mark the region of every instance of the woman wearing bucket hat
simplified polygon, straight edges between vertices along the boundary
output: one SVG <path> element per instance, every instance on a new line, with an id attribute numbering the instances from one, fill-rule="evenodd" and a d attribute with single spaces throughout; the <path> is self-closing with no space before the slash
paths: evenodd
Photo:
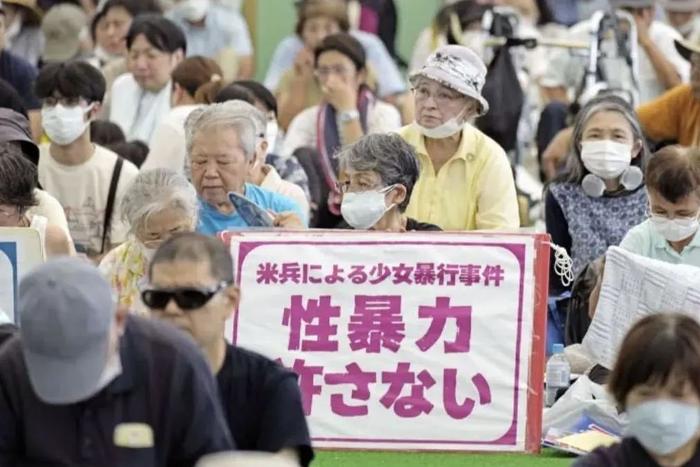
<path id="1" fill-rule="evenodd" d="M 654 100 L 641 106 L 637 110 L 639 120 L 647 137 L 655 141 L 674 141 L 683 146 L 700 146 L 700 39 L 693 40 L 676 41 L 676 48 L 683 57 L 691 63 L 691 70 L 690 83 L 677 86 Z"/>
<path id="2" fill-rule="evenodd" d="M 467 47 L 446 44 L 429 57 L 424 66 L 410 77 L 413 86 L 416 112 L 415 122 L 403 128 L 400 133 L 405 140 L 416 148 L 421 165 L 421 172 L 406 213 L 410 217 L 422 222 L 435 224 L 446 230 L 516 229 L 520 226 L 515 186 L 509 162 L 503 150 L 498 144 L 469 123 L 470 119 L 488 112 L 489 104 L 481 95 L 487 70 L 481 59 Z"/>

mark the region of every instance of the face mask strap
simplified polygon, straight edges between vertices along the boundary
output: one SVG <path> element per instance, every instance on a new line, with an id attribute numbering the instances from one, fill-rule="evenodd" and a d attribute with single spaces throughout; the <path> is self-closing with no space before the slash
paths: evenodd
<path id="1" fill-rule="evenodd" d="M 573 261 L 569 255 L 565 248 L 549 241 L 549 244 L 554 253 L 554 271 L 560 279 L 562 284 L 566 287 L 573 283 L 574 279 L 573 266 Z"/>

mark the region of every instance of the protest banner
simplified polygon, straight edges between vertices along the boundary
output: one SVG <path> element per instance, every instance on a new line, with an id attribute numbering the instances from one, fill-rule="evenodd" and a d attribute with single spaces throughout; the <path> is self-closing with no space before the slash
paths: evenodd
<path id="1" fill-rule="evenodd" d="M 324 232 L 250 232 L 222 234 L 230 246 L 242 299 L 226 334 L 236 344 L 279 361 L 299 374 L 299 383 L 315 446 L 322 448 L 355 449 L 493 451 L 537 451 L 540 446 L 549 247 L 545 236 L 497 234 L 344 233 Z"/>
<path id="2" fill-rule="evenodd" d="M 0 310 L 8 317 L 11 322 L 18 322 L 18 317 L 16 313 L 16 300 L 19 282 L 25 273 L 44 261 L 43 246 L 38 231 L 34 229 L 20 228 L 0 227 Z"/>

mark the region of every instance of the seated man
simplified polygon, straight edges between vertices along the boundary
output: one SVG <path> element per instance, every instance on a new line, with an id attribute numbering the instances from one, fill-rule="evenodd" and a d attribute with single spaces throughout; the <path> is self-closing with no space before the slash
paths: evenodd
<path id="1" fill-rule="evenodd" d="M 292 228 L 305 228 L 307 221 L 307 217 L 298 205 L 291 199 L 246 182 L 248 175 L 256 163 L 256 149 L 258 138 L 254 121 L 249 117 L 241 116 L 235 102 L 220 103 L 194 110 L 185 123 L 186 147 L 191 165 L 192 181 L 196 189 L 200 200 L 199 225 L 197 230 L 202 233 L 212 235 L 222 230 L 247 228 L 248 224 L 236 210 L 229 196 L 230 191 L 244 196 L 261 208 L 269 212 L 274 226 Z"/>
<path id="2" fill-rule="evenodd" d="M 254 67 L 253 48 L 248 27 L 245 20 L 238 11 L 206 0 L 175 0 L 175 7 L 168 13 L 168 17 L 180 26 L 184 32 L 188 46 L 188 56 L 204 56 L 217 60 L 224 70 L 224 79 L 230 79 L 236 77 L 246 79 L 253 75 Z"/>
<path id="3" fill-rule="evenodd" d="M 20 282 L 18 302 L 20 322 L 18 335 L 4 343 L 0 358 L 0 465 L 73 466 L 77 465 L 108 466 L 120 465 L 157 467 L 190 466 L 206 454 L 229 450 L 234 448 L 219 402 L 215 383 L 201 354 L 189 339 L 162 323 L 127 315 L 125 310 L 118 310 L 109 285 L 95 268 L 85 261 L 73 258 L 61 258 L 39 266 Z"/>
<path id="4" fill-rule="evenodd" d="M 168 321 L 191 335 L 202 350 L 217 378 L 224 409 L 234 439 L 238 448 L 245 451 L 264 451 L 289 455 L 303 466 L 307 466 L 314 457 L 295 374 L 261 355 L 228 344 L 224 338 L 225 324 L 238 304 L 240 293 L 234 282 L 232 258 L 225 245 L 217 239 L 189 233 L 172 237 L 158 249 L 149 266 L 149 286 L 142 293 L 143 302 L 149 307 L 153 316 Z"/>
<path id="5" fill-rule="evenodd" d="M 683 146 L 700 146 L 700 40 L 695 41 L 676 41 L 676 47 L 681 55 L 691 63 L 691 76 L 690 83 L 680 85 L 647 104 L 643 105 L 637 109 L 640 122 L 647 136 L 656 141 L 674 141 Z"/>

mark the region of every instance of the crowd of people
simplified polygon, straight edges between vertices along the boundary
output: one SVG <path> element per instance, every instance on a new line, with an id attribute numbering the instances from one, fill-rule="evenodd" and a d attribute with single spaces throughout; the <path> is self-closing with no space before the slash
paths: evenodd
<path id="1" fill-rule="evenodd" d="M 302 230 L 313 228 L 407 232 L 543 230 L 572 257 L 573 286 L 562 280 L 553 259 L 549 283 L 550 299 L 566 316 L 565 340 L 573 366 L 586 372 L 594 364 L 579 352 L 600 292 L 604 254 L 612 246 L 672 264 L 700 265 L 700 0 L 445 0 L 405 61 L 395 46 L 399 10 L 393 0 L 298 0 L 295 31 L 280 42 L 263 70 L 256 70 L 256 48 L 238 1 L 225 0 L 3 0 L 0 4 L 0 226 L 36 229 L 47 262 L 22 279 L 17 297 L 18 327 L 0 320 L 0 464 L 47 463 L 54 465 L 193 465 L 208 454 L 236 449 L 273 453 L 279 461 L 306 467 L 314 457 L 296 377 L 273 360 L 226 343 L 223 330 L 240 298 L 230 256 L 217 233 L 254 228 Z M 681 465 L 695 458 L 700 430 L 700 328 L 692 319 L 660 314 L 636 324 L 621 350 L 618 362 L 604 378 L 614 398 L 631 418 L 630 436 L 621 445 L 581 460 L 581 465 Z M 528 48 L 492 40 L 503 36 L 534 39 L 536 47 Z M 237 208 L 243 197 L 260 211 L 254 219 Z M 613 31 L 604 31 L 596 11 L 615 17 Z M 659 425 L 664 412 L 684 429 Z M 658 443 L 665 430 L 674 431 L 674 442 Z M 145 423 L 117 424 L 125 415 Z M 558 38 L 558 47 L 545 47 L 548 38 Z M 582 58 L 579 48 L 600 56 Z"/>

